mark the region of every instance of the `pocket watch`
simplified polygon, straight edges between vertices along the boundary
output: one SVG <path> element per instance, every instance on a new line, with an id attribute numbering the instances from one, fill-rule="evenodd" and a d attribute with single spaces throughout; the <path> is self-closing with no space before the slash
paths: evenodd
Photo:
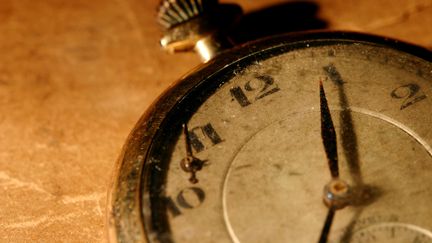
<path id="1" fill-rule="evenodd" d="M 141 118 L 129 136 L 118 161 L 117 172 L 110 192 L 108 215 L 109 239 L 113 242 L 249 242 L 335 242 L 371 243 L 404 242 L 423 243 L 432 241 L 432 53 L 426 49 L 392 39 L 353 32 L 307 32 L 270 37 L 231 48 L 221 31 L 238 18 L 239 8 L 232 5 L 220 5 L 214 0 L 166 0 L 161 3 L 158 19 L 166 29 L 161 45 L 170 51 L 195 50 L 205 60 L 203 64 L 182 78 L 160 96 Z"/>

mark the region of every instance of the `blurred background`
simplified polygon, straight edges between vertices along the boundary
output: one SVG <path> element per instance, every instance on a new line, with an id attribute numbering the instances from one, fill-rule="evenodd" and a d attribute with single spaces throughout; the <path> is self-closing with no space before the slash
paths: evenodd
<path id="1" fill-rule="evenodd" d="M 173 82 L 200 63 L 199 58 L 191 53 L 184 53 L 173 56 L 162 51 L 159 45 L 160 31 L 155 19 L 158 0 L 0 0 L 0 242 L 105 242 L 105 217 L 106 197 L 116 159 L 128 134 L 140 116 L 157 96 Z M 240 43 L 264 36 L 286 32 L 311 29 L 331 29 L 360 31 L 396 38 L 432 49 L 432 0 L 328 0 L 306 1 L 258 0 L 221 1 L 240 4 L 245 12 L 245 17 L 231 33 L 234 40 Z"/>

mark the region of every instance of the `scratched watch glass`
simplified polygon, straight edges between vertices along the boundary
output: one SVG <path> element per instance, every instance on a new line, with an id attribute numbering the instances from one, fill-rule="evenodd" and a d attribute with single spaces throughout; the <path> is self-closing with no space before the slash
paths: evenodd
<path id="1" fill-rule="evenodd" d="M 130 135 L 120 159 L 119 173 L 111 198 L 110 231 L 117 241 L 181 242 L 269 242 L 324 243 L 351 242 L 355 243 L 432 242 L 432 128 L 432 72 L 431 53 L 421 48 L 374 36 L 350 33 L 310 33 L 293 36 L 283 36 L 253 43 L 220 55 L 185 77 L 163 95 L 142 118 Z"/>
<path id="2" fill-rule="evenodd" d="M 432 131 L 431 127 L 432 117 L 432 66 L 429 60 L 381 43 L 335 38 L 316 38 L 307 42 L 289 42 L 257 51 L 220 68 L 197 83 L 170 108 L 152 139 L 150 149 L 145 156 L 138 156 L 144 163 L 141 185 L 141 211 L 147 239 L 152 242 L 318 242 L 325 230 L 330 206 L 324 202 L 342 191 L 345 197 L 343 205 L 334 209 L 325 242 L 432 242 L 432 160 L 431 155 Z M 322 125 L 324 97 L 334 129 L 338 175 L 330 172 L 327 151 L 328 143 L 322 134 Z M 331 184 L 332 177 L 343 182 Z M 337 192 L 332 196 L 329 186 Z M 323 92 L 320 97 L 320 82 Z"/>

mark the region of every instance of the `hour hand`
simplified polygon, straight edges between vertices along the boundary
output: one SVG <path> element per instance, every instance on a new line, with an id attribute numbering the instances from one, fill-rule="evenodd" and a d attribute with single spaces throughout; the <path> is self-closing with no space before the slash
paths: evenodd
<path id="1" fill-rule="evenodd" d="M 320 79 L 320 102 L 321 124 L 321 135 L 328 162 L 329 167 L 332 179 L 335 179 L 339 177 L 338 159 L 337 150 L 337 142 L 336 135 L 333 123 L 327 101 L 325 92 L 324 90 L 322 81 Z"/>
<path id="2" fill-rule="evenodd" d="M 189 179 L 190 182 L 194 184 L 198 182 L 198 180 L 196 176 L 197 171 L 201 170 L 205 163 L 205 161 L 203 161 L 193 156 L 189 135 L 186 123 L 184 124 L 183 125 L 183 132 L 185 140 L 186 155 L 184 159 L 181 160 L 180 165 L 184 172 L 192 173 Z"/>

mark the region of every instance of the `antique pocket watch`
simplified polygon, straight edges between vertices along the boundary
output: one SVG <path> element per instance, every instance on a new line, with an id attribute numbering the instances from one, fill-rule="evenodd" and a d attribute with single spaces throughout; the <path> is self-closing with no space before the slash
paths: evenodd
<path id="1" fill-rule="evenodd" d="M 386 38 L 350 32 L 314 32 L 285 35 L 260 40 L 229 49 L 229 45 L 216 30 L 230 22 L 238 12 L 235 6 L 224 7 L 211 0 L 166 0 L 161 5 L 159 19 L 168 29 L 161 45 L 171 50 L 195 49 L 207 61 L 163 93 L 138 122 L 128 138 L 118 162 L 116 178 L 111 189 L 108 216 L 109 237 L 112 242 L 319 242 L 432 242 L 432 53 L 426 49 Z"/>

